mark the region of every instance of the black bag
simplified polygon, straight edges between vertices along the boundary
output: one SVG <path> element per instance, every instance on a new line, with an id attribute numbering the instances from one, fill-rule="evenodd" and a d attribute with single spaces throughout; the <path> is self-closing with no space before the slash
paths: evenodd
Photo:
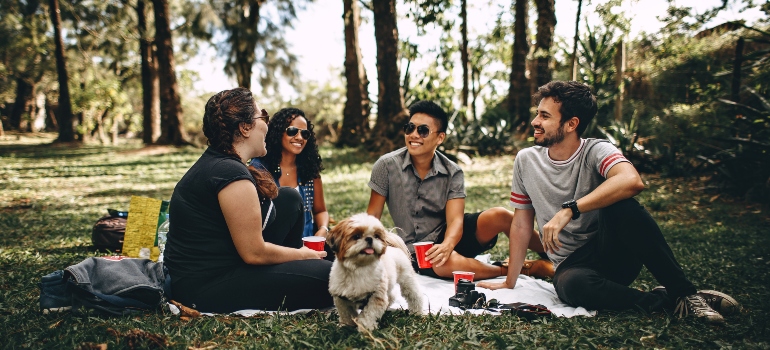
<path id="1" fill-rule="evenodd" d="M 102 217 L 94 224 L 92 232 L 92 241 L 94 248 L 100 251 L 120 252 L 122 248 L 123 244 L 127 220 L 128 212 L 118 211 L 112 209 L 108 209 L 108 215 Z"/>

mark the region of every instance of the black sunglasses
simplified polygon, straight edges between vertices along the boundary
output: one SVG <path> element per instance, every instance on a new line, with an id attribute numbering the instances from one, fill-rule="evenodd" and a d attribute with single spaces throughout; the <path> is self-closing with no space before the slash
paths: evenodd
<path id="1" fill-rule="evenodd" d="M 261 115 L 257 117 L 254 118 L 257 119 L 264 119 L 265 123 L 268 124 L 270 119 L 270 115 L 268 113 L 265 109 L 261 109 Z"/>
<path id="2" fill-rule="evenodd" d="M 311 134 L 310 130 L 304 129 L 300 129 L 296 127 L 292 126 L 291 126 L 286 129 L 286 133 L 289 137 L 293 137 L 297 135 L 297 133 L 299 133 L 303 139 L 307 140 L 310 138 Z"/>
<path id="3" fill-rule="evenodd" d="M 419 136 L 423 138 L 427 138 L 431 132 L 429 127 L 427 124 L 423 124 L 418 126 L 411 122 L 409 122 L 403 126 L 403 129 L 406 135 L 409 135 L 413 133 L 415 129 L 416 129 Z"/>

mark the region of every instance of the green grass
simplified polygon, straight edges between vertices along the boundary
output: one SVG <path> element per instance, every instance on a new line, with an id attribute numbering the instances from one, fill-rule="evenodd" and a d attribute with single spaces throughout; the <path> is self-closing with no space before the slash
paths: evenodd
<path id="1" fill-rule="evenodd" d="M 43 315 L 38 311 L 38 282 L 41 276 L 99 254 L 91 250 L 90 234 L 93 223 L 109 208 L 127 209 L 131 194 L 168 199 L 176 182 L 203 151 L 196 148 L 143 150 L 138 142 L 116 147 L 50 145 L 51 134 L 0 137 L 0 329 L 0 348 L 91 348 L 104 343 L 110 348 L 321 348 L 555 348 L 770 348 L 770 274 L 770 229 L 769 208 L 709 191 L 701 179 L 664 179 L 645 175 L 648 188 L 639 198 L 658 221 L 683 268 L 699 288 L 721 290 L 734 296 L 745 306 L 742 314 L 728 317 L 726 326 L 709 326 L 689 318 L 678 319 L 665 314 L 646 315 L 635 311 L 602 313 L 592 318 L 551 318 L 530 323 L 511 316 L 409 316 L 402 312 L 387 312 L 379 330 L 365 336 L 352 329 L 337 327 L 337 314 L 313 313 L 299 316 L 269 315 L 250 318 L 212 317 L 184 321 L 164 310 L 140 316 L 105 318 L 76 316 L 71 314 Z M 374 156 L 352 150 L 322 149 L 327 206 L 333 219 L 339 220 L 366 208 L 369 192 L 366 185 Z M 475 159 L 474 165 L 466 165 L 467 211 L 476 211 L 495 206 L 507 206 L 513 157 Z M 646 270 L 633 285 L 647 291 L 658 284 Z M 494 258 L 505 257 L 507 241 L 502 238 L 493 251 Z M 386 215 L 385 224 L 393 223 Z"/>

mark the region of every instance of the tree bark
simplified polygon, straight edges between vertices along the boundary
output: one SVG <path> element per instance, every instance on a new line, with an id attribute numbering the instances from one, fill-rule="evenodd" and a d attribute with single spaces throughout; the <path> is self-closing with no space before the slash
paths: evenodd
<path id="1" fill-rule="evenodd" d="M 577 51 L 579 36 L 579 25 L 582 7 L 582 0 L 578 0 L 578 5 L 576 18 L 575 25 L 575 31 L 573 43 L 573 49 L 571 57 L 571 63 L 572 73 L 571 80 L 576 81 L 577 79 Z"/>
<path id="2" fill-rule="evenodd" d="M 68 84 L 68 78 L 61 31 L 61 18 L 58 0 L 50 0 L 49 3 L 54 31 L 55 52 L 59 89 L 59 101 L 58 106 L 59 110 L 58 115 L 59 135 L 56 141 L 63 142 L 71 142 L 76 140 L 73 124 L 73 117 L 72 108 Z"/>
<path id="3" fill-rule="evenodd" d="M 408 121 L 408 113 L 404 107 L 404 101 L 400 85 L 400 70 L 398 66 L 398 33 L 395 0 L 378 0 L 373 2 L 374 23 L 377 48 L 378 94 L 378 117 L 368 147 L 379 152 L 386 152 L 403 145 L 404 141 L 400 131 L 402 125 Z"/>
<path id="4" fill-rule="evenodd" d="M 526 77 L 527 57 L 529 50 L 529 44 L 527 31 L 528 25 L 528 0 L 516 0 L 515 7 L 514 40 L 513 47 L 512 68 L 510 76 L 510 84 L 508 98 L 508 110 L 511 122 L 510 126 L 511 130 L 525 128 L 530 118 L 529 113 L 529 109 L 531 104 L 529 79 Z"/>
<path id="5" fill-rule="evenodd" d="M 169 21 L 168 0 L 153 0 L 153 6 L 155 22 L 159 80 L 161 113 L 161 136 L 156 143 L 163 144 L 183 145 L 189 144 L 183 122 L 182 113 L 175 70 L 175 63 L 172 39 Z"/>
<path id="6" fill-rule="evenodd" d="M 28 110 L 33 97 L 33 86 L 24 79 L 22 78 L 16 78 L 16 94 L 15 101 L 9 115 L 9 129 L 21 131 L 21 123 L 22 117 Z"/>
<path id="7" fill-rule="evenodd" d="M 550 65 L 552 60 L 551 48 L 553 44 L 554 29 L 557 21 L 555 14 L 555 0 L 535 0 L 538 14 L 535 54 L 536 65 L 535 76 L 535 87 L 543 86 L 552 80 L 552 73 Z"/>
<path id="8" fill-rule="evenodd" d="M 615 99 L 615 118 L 618 122 L 622 120 L 623 111 L 624 89 L 624 79 L 626 64 L 626 54 L 623 39 L 620 39 L 618 43 L 617 43 L 614 60 L 616 70 L 615 81 L 617 92 Z"/>
<path id="9" fill-rule="evenodd" d="M 733 69 L 731 89 L 731 98 L 733 102 L 739 103 L 740 96 L 741 76 L 741 71 L 743 59 L 743 52 L 745 43 L 745 39 L 741 36 L 736 43 L 735 56 L 734 60 Z"/>
<path id="10" fill-rule="evenodd" d="M 153 41 L 149 36 L 149 32 L 147 24 L 146 0 L 138 0 L 136 7 L 140 37 L 139 41 L 141 61 L 141 72 L 143 108 L 143 142 L 146 144 L 151 144 L 157 141 L 160 136 L 161 132 L 160 103 L 157 68 L 157 62 L 154 51 L 154 45 Z"/>
<path id="11" fill-rule="evenodd" d="M 344 11 L 343 15 L 345 40 L 346 45 L 345 66 L 346 85 L 347 89 L 346 96 L 346 101 L 343 112 L 343 120 L 337 144 L 339 146 L 360 146 L 365 140 L 365 136 L 370 132 L 369 123 L 370 107 L 368 95 L 368 81 L 362 59 L 359 41 L 358 29 L 360 25 L 360 11 L 357 0 L 344 0 Z"/>
<path id="12" fill-rule="evenodd" d="M 462 82 L 463 84 L 461 96 L 461 103 L 463 108 L 468 108 L 469 90 L 469 73 L 468 69 L 469 65 L 468 44 L 468 33 L 467 29 L 468 25 L 467 16 L 467 0 L 461 0 L 461 10 L 460 14 L 461 20 L 461 55 L 462 77 Z"/>
<path id="13" fill-rule="evenodd" d="M 232 22 L 224 21 L 226 28 L 230 35 L 229 40 L 232 50 L 234 51 L 235 59 L 233 66 L 239 86 L 251 89 L 252 73 L 252 69 L 256 62 L 256 45 L 259 38 L 259 34 L 257 26 L 260 18 L 260 7 L 264 0 L 241 0 L 235 2 L 233 7 L 227 6 L 226 13 L 235 13 L 238 18 L 237 22 Z"/>

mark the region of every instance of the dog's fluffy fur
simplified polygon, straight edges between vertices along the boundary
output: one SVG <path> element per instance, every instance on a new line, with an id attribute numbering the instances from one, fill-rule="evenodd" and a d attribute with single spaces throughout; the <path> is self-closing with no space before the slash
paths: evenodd
<path id="1" fill-rule="evenodd" d="M 387 231 L 378 219 L 366 214 L 357 214 L 334 225 L 327 239 L 336 255 L 330 274 L 329 289 L 339 314 L 340 324 L 358 327 L 359 331 L 369 331 L 377 328 L 377 322 L 395 299 L 394 287 L 397 282 L 412 314 L 422 314 L 423 298 L 415 279 L 416 274 L 412 267 L 408 250 L 403 240 L 394 233 Z"/>

